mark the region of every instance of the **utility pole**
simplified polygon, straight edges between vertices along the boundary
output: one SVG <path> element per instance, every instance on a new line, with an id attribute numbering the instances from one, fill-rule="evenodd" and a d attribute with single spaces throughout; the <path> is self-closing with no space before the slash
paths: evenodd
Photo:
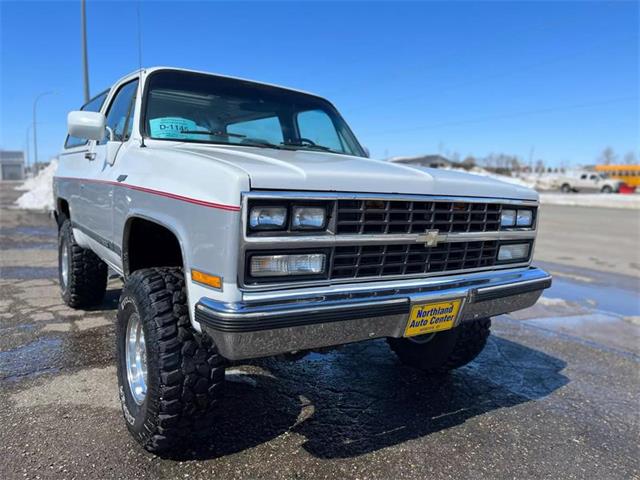
<path id="1" fill-rule="evenodd" d="M 29 156 L 30 150 L 30 146 L 29 148 L 30 142 L 30 131 L 32 127 L 33 126 L 29 125 L 26 130 L 26 134 L 25 153 L 25 168 L 28 170 L 30 154 Z"/>
<path id="2" fill-rule="evenodd" d="M 88 102 L 90 98 L 89 80 L 88 65 L 87 42 L 86 25 L 86 4 L 85 0 L 81 0 L 81 16 L 82 44 L 83 77 L 84 81 L 84 103 Z"/>
<path id="3" fill-rule="evenodd" d="M 33 131 L 34 153 L 34 160 L 33 164 L 34 168 L 37 168 L 38 160 L 37 137 L 37 125 L 36 127 L 37 120 L 36 116 L 37 108 L 37 103 L 40 98 L 46 95 L 53 94 L 52 90 L 51 91 L 43 92 L 36 96 L 33 103 L 33 115 L 32 119 L 33 121 L 32 125 Z"/>

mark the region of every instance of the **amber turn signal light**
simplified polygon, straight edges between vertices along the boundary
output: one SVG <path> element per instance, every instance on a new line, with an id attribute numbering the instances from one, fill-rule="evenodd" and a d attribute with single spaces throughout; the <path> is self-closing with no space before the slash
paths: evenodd
<path id="1" fill-rule="evenodd" d="M 192 280 L 198 283 L 218 289 L 222 289 L 222 281 L 221 277 L 209 274 L 193 269 L 191 271 L 191 276 Z"/>

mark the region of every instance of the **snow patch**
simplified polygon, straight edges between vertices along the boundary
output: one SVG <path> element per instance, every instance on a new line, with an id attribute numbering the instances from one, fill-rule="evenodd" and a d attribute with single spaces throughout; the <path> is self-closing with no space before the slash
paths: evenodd
<path id="1" fill-rule="evenodd" d="M 544 205 L 559 205 L 576 206 L 593 207 L 616 208 L 640 210 L 640 195 L 636 194 L 602 194 L 598 193 L 590 194 L 573 194 L 551 193 L 540 193 L 540 203 Z"/>
<path id="2" fill-rule="evenodd" d="M 538 303 L 545 306 L 556 307 L 560 307 L 569 306 L 568 302 L 563 299 L 559 298 L 554 298 L 544 297 L 544 296 L 539 298 Z"/>
<path id="3" fill-rule="evenodd" d="M 15 190 L 26 191 L 16 200 L 15 204 L 18 208 L 30 210 L 37 210 L 46 211 L 53 210 L 54 206 L 53 187 L 53 180 L 58 164 L 57 160 L 52 160 L 49 165 L 42 170 L 34 177 L 28 179 Z"/>

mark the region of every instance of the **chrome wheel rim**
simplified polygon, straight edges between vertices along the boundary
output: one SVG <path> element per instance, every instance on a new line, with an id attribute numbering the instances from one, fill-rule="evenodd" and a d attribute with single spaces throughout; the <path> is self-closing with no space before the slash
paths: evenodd
<path id="1" fill-rule="evenodd" d="M 64 288 L 68 284 L 69 270 L 69 259 L 68 252 L 67 243 L 66 239 L 63 239 L 61 247 L 61 275 L 63 286 Z"/>
<path id="2" fill-rule="evenodd" d="M 129 319 L 127 327 L 126 344 L 126 364 L 128 384 L 134 401 L 140 406 L 144 400 L 147 392 L 147 363 L 145 339 L 140 319 L 137 313 L 132 313 Z"/>

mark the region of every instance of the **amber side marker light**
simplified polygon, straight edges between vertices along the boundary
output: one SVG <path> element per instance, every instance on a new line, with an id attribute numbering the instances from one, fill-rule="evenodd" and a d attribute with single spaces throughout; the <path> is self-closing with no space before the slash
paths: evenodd
<path id="1" fill-rule="evenodd" d="M 218 289 L 222 289 L 222 281 L 221 277 L 209 274 L 193 269 L 191 271 L 191 276 L 192 280 L 198 283 Z"/>

